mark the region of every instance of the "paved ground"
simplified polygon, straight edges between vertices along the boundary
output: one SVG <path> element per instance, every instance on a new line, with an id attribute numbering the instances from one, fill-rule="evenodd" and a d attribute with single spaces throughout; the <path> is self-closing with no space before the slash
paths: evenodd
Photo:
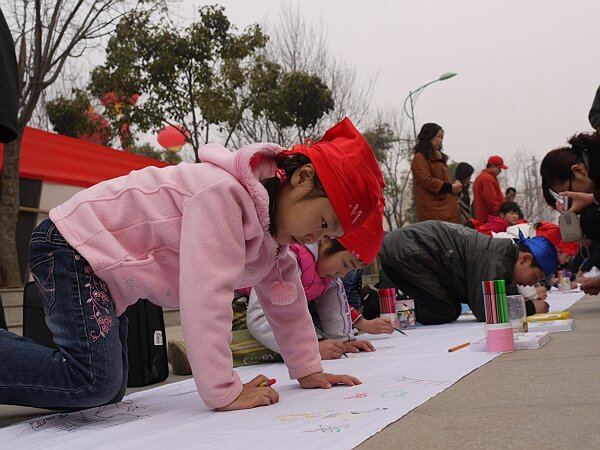
<path id="1" fill-rule="evenodd" d="M 570 309 L 575 321 L 575 331 L 554 334 L 550 342 L 538 350 L 525 350 L 500 356 L 474 372 L 363 443 L 358 448 L 362 450 L 385 449 L 401 446 L 416 448 L 473 449 L 477 448 L 496 449 L 504 448 L 517 449 L 600 449 L 600 297 L 585 297 Z M 0 427 L 38 416 L 48 412 L 35 409 L 0 405 Z M 170 339 L 179 337 L 180 329 L 168 328 L 167 334 Z M 185 377 L 172 376 L 166 382 L 173 382 Z"/>

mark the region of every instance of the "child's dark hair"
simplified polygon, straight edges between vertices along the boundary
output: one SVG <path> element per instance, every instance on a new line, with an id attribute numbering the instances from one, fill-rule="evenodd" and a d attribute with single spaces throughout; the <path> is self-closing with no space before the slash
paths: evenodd
<path id="1" fill-rule="evenodd" d="M 600 152 L 600 133 L 580 133 L 571 137 L 567 142 L 572 146 L 558 148 L 553 150 L 546 154 L 541 163 L 540 168 L 540 173 L 542 180 L 542 187 L 544 198 L 547 204 L 554 208 L 556 201 L 549 192 L 552 185 L 567 181 L 572 180 L 573 176 L 571 168 L 575 164 L 584 162 L 584 153 L 591 152 Z"/>
<path id="2" fill-rule="evenodd" d="M 343 244 L 336 239 L 334 239 L 329 241 L 329 245 L 327 245 L 323 252 L 324 256 L 329 256 L 342 251 L 348 250 Z"/>
<path id="3" fill-rule="evenodd" d="M 503 214 L 506 214 L 510 212 L 514 212 L 518 214 L 520 218 L 521 215 L 522 217 L 522 213 L 520 209 L 520 208 L 516 202 L 504 202 L 501 206 L 499 211 Z"/>
<path id="4" fill-rule="evenodd" d="M 474 168 L 469 164 L 465 162 L 461 162 L 459 163 L 458 163 L 455 169 L 455 173 L 454 175 L 455 179 L 460 181 L 462 182 L 472 175 L 474 172 Z"/>
<path id="5" fill-rule="evenodd" d="M 431 141 L 437 134 L 440 130 L 443 130 L 441 126 L 437 124 L 433 123 L 425 123 L 422 127 L 417 137 L 417 143 L 414 148 L 415 153 L 421 153 L 428 159 L 433 159 L 434 155 L 434 149 L 431 143 Z M 441 151 L 443 163 L 447 162 L 448 156 Z"/>
<path id="6" fill-rule="evenodd" d="M 505 192 L 505 196 L 509 194 L 511 192 L 515 194 L 516 196 L 516 189 L 513 187 L 508 187 Z"/>
<path id="7" fill-rule="evenodd" d="M 543 270 L 539 264 L 535 257 L 531 251 L 523 242 L 519 243 L 519 252 L 528 253 L 532 255 L 532 259 L 531 266 L 533 268 L 539 268 Z"/>
<path id="8" fill-rule="evenodd" d="M 268 193 L 269 201 L 269 217 L 270 221 L 269 230 L 271 234 L 276 234 L 276 229 L 274 223 L 274 212 L 276 204 L 276 198 L 278 190 L 282 183 L 280 179 L 276 176 L 263 180 L 262 183 Z M 287 157 L 278 161 L 278 168 L 285 170 L 286 180 L 289 181 L 297 169 L 302 166 L 311 163 L 310 159 L 304 155 L 300 154 L 295 154 L 290 157 Z M 314 186 L 312 195 L 315 197 L 326 197 L 327 195 L 315 171 L 313 179 Z"/>

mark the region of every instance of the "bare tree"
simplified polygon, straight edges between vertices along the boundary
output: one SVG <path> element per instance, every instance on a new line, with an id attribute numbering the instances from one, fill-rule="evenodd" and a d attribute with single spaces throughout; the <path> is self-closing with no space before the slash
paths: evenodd
<path id="1" fill-rule="evenodd" d="M 386 204 L 383 212 L 386 228 L 392 230 L 401 227 L 410 221 L 410 210 L 413 204 L 411 162 L 414 142 L 411 138 L 410 131 L 404 132 L 404 117 L 400 116 L 395 112 L 391 111 L 384 112 L 378 111 L 364 134 L 374 151 L 378 160 L 386 183 L 384 193 Z"/>
<path id="2" fill-rule="evenodd" d="M 356 69 L 333 54 L 329 49 L 327 41 L 327 34 L 322 22 L 311 24 L 304 19 L 297 5 L 283 4 L 274 22 L 267 23 L 262 26 L 269 38 L 265 54 L 265 58 L 280 65 L 284 72 L 301 72 L 318 76 L 332 92 L 334 108 L 317 122 L 314 127 L 299 134 L 296 129 L 283 129 L 264 117 L 249 116 L 244 120 L 241 133 L 237 134 L 235 141 L 236 146 L 252 141 L 262 141 L 275 142 L 287 147 L 304 140 L 305 136 L 320 137 L 327 129 L 348 115 L 356 126 L 366 117 L 370 104 L 374 81 L 362 86 L 357 78 Z"/>
<path id="3" fill-rule="evenodd" d="M 18 56 L 18 67 L 20 82 L 20 99 L 17 126 L 18 138 L 5 146 L 3 170 L 1 177 L 2 193 L 0 200 L 0 286 L 18 286 L 23 285 L 19 273 L 15 236 L 19 205 L 19 170 L 20 150 L 23 133 L 25 128 L 32 118 L 43 93 L 58 80 L 68 61 L 82 56 L 111 32 L 122 15 L 133 8 L 147 8 L 158 2 L 139 2 L 124 0 L 16 0 L 6 14 L 8 23 L 11 28 Z"/>
<path id="4" fill-rule="evenodd" d="M 517 190 L 518 202 L 526 219 L 531 222 L 546 221 L 552 220 L 552 209 L 545 203 L 541 187 L 541 179 L 539 170 L 540 160 L 527 149 L 521 149 L 512 156 L 509 164 L 510 170 L 505 171 L 508 184 Z"/>

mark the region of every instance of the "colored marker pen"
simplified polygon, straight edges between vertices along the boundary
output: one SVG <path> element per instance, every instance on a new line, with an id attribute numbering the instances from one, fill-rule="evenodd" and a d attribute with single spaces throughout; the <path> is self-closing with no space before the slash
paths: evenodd
<path id="1" fill-rule="evenodd" d="M 276 379 L 268 379 L 264 381 L 258 386 L 261 387 L 267 387 L 272 385 L 276 383 Z"/>

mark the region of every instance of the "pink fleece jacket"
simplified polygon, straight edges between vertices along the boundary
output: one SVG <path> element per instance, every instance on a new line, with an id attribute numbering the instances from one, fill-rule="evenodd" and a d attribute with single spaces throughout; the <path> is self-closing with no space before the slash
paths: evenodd
<path id="1" fill-rule="evenodd" d="M 295 259 L 286 246 L 279 246 L 269 232 L 268 195 L 260 181 L 273 175 L 275 164 L 273 158 L 284 150 L 274 144 L 251 144 L 234 153 L 219 145 L 209 144 L 199 149 L 200 164 L 182 164 L 163 168 L 149 167 L 112 180 L 105 181 L 78 193 L 65 203 L 51 210 L 50 217 L 64 237 L 89 263 L 98 276 L 108 284 L 118 315 L 142 297 L 162 306 L 180 308 L 183 332 L 197 388 L 206 405 L 215 408 L 229 405 L 242 392 L 242 383 L 233 368 L 230 348 L 233 292 L 237 288 L 254 285 L 281 348 L 291 378 L 299 378 L 322 371 L 317 343 Z M 269 301 L 272 283 L 283 280 L 296 284 L 296 300 L 286 306 Z"/>

